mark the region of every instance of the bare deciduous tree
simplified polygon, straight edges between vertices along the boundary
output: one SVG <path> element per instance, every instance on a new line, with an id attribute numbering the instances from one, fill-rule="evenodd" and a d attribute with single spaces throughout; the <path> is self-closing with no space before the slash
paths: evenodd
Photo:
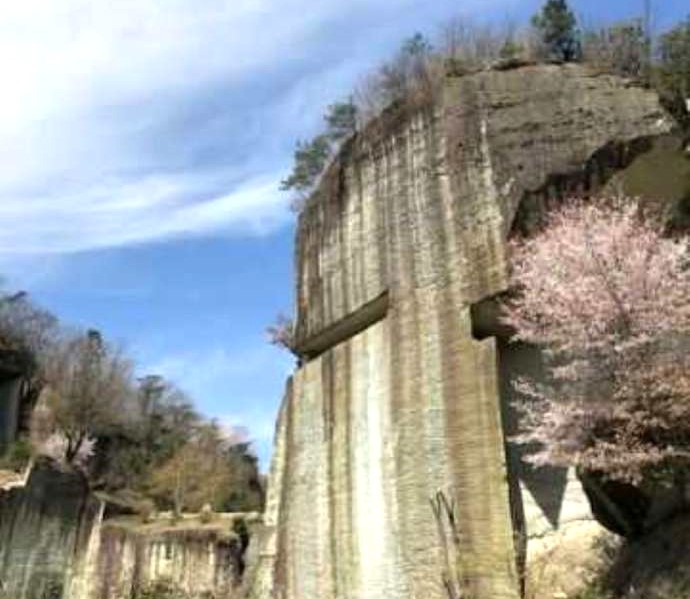
<path id="1" fill-rule="evenodd" d="M 648 41 L 641 19 L 609 26 L 586 31 L 583 36 L 583 60 L 606 72 L 610 72 L 626 77 L 640 78 L 645 74 L 648 50 Z"/>
<path id="2" fill-rule="evenodd" d="M 30 425 L 31 414 L 39 398 L 44 384 L 43 359 L 54 343 L 59 331 L 57 317 L 33 304 L 26 292 L 21 292 L 0 296 L 0 350 L 4 350 L 2 357 L 15 365 L 21 375 L 20 397 L 21 414 L 19 424 L 20 432 L 26 432 Z"/>
<path id="3" fill-rule="evenodd" d="M 89 331 L 85 334 L 67 335 L 57 342 L 44 358 L 44 373 L 46 384 L 46 399 L 57 430 L 66 438 L 65 459 L 68 463 L 73 461 L 87 440 L 133 414 L 133 403 L 132 365 L 122 354 L 105 343 L 97 331 Z"/>
<path id="4" fill-rule="evenodd" d="M 169 460 L 153 473 L 153 488 L 154 494 L 171 497 L 175 515 L 180 515 L 184 509 L 199 511 L 206 503 L 217 509 L 226 488 L 232 483 L 230 467 L 228 467 L 227 452 L 235 441 L 234 436 L 225 434 L 216 424 L 210 423 L 198 427 L 195 433 Z"/>
<path id="5" fill-rule="evenodd" d="M 0 297 L 0 341 L 5 348 L 36 356 L 48 348 L 57 334 L 58 323 L 56 317 L 48 312 L 37 307 L 30 299 L 25 291 Z"/>
<path id="6" fill-rule="evenodd" d="M 430 100 L 436 92 L 442 73 L 439 57 L 435 52 L 430 42 L 421 34 L 417 33 L 403 42 L 399 50 L 393 58 L 379 67 L 376 71 L 366 76 L 357 87 L 353 97 L 358 109 L 359 123 L 360 128 L 387 107 L 395 104 L 416 107 L 424 104 Z"/>
<path id="7" fill-rule="evenodd" d="M 458 67 L 473 70 L 487 67 L 501 59 L 519 58 L 528 59 L 531 45 L 526 31 L 521 31 L 512 23 L 506 23 L 503 27 L 484 24 L 478 24 L 461 17 L 455 17 L 442 26 L 440 37 L 442 44 L 442 52 L 445 58 Z"/>

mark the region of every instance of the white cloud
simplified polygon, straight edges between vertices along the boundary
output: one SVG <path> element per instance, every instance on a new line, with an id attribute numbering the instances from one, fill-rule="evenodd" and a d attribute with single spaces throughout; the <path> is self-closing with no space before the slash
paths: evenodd
<path id="1" fill-rule="evenodd" d="M 158 373 L 173 381 L 184 385 L 189 392 L 202 397 L 208 389 L 217 390 L 219 381 L 227 377 L 243 377 L 248 380 L 262 376 L 269 368 L 274 371 L 277 363 L 285 362 L 285 374 L 289 372 L 292 360 L 289 356 L 273 347 L 266 341 L 259 344 L 249 344 L 244 348 L 231 351 L 222 346 L 181 351 L 161 356 L 154 362 L 146 365 L 145 371 Z"/>
<path id="2" fill-rule="evenodd" d="M 210 165 L 184 154 L 186 145 L 205 143 L 215 132 L 198 133 L 191 125 L 174 132 L 191 104 L 202 103 L 220 88 L 227 95 L 228 113 L 244 91 L 245 81 L 274 69 L 279 61 L 299 60 L 306 49 L 299 42 L 337 6 L 334 2 L 317 3 L 314 11 L 294 10 L 295 0 L 284 2 L 280 20 L 267 0 L 129 0 L 115 3 L 104 0 L 27 0 L 3 3 L 0 12 L 0 71 L 4 74 L 0 104 L 0 252 L 7 254 L 66 252 L 121 245 L 229 228 L 259 235 L 287 221 L 286 198 L 278 194 L 276 165 L 248 172 L 236 164 L 222 164 L 223 156 L 213 155 Z M 218 136 L 242 135 L 243 131 L 217 131 Z"/>
<path id="3" fill-rule="evenodd" d="M 275 178 L 268 177 L 249 181 L 229 193 L 203 200 L 198 199 L 200 191 L 194 179 L 184 176 L 150 176 L 139 179 L 100 185 L 95 187 L 77 190 L 72 194 L 16 199 L 4 198 L 0 205 L 0 254 L 59 253 L 133 244 L 179 236 L 197 235 L 229 228 L 252 234 L 263 234 L 288 221 L 290 214 L 284 198 L 276 192 Z"/>
<path id="4" fill-rule="evenodd" d="M 130 244 L 229 229 L 259 235 L 287 222 L 286 198 L 276 191 L 280 171 L 286 166 L 285 133 L 300 130 L 315 101 L 330 99 L 348 85 L 340 79 L 353 77 L 353 64 L 371 58 L 376 44 L 398 35 L 390 26 L 421 12 L 422 0 L 193 0 L 9 0 L 0 6 L 0 70 L 3 74 L 3 92 L 0 96 L 0 254 L 59 253 Z M 303 96 L 296 103 L 294 89 L 298 87 Z"/>

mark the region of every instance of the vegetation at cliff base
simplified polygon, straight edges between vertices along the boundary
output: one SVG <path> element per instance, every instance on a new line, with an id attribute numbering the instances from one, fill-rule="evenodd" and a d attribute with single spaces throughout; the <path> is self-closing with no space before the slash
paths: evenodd
<path id="1" fill-rule="evenodd" d="M 181 590 L 176 588 L 172 583 L 164 580 L 159 580 L 159 581 L 152 583 L 137 591 L 133 598 L 134 599 L 192 599 L 189 595 Z"/>
<path id="2" fill-rule="evenodd" d="M 263 491 L 256 458 L 243 431 L 221 427 L 217 422 L 204 420 L 195 409 L 191 399 L 173 384 L 156 374 L 135 378 L 135 366 L 121 348 L 108 342 L 95 330 L 81 331 L 61 325 L 55 317 L 34 304 L 24 292 L 0 297 L 0 345 L 6 365 L 11 366 L 21 379 L 20 396 L 21 415 L 17 441 L 8 448 L 3 465 L 19 471 L 33 456 L 48 458 L 65 467 L 82 469 L 87 475 L 92 488 L 120 497 L 133 508 L 148 512 L 155 510 L 200 510 L 206 503 L 215 511 L 252 511 L 262 509 Z"/>

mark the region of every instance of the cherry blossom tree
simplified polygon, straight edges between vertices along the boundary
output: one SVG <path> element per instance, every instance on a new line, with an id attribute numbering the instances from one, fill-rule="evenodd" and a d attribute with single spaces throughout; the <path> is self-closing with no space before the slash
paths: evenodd
<path id="1" fill-rule="evenodd" d="M 682 484 L 690 467 L 690 268 L 688 240 L 665 237 L 662 225 L 645 216 L 638 202 L 629 198 L 566 202 L 564 207 L 547 215 L 544 230 L 532 237 L 512 243 L 512 295 L 503 306 L 503 320 L 515 330 L 514 339 L 542 347 L 548 367 L 547 381 L 521 379 L 516 385 L 526 401 L 522 403 L 523 421 L 517 441 L 539 447 L 528 459 L 537 465 L 576 466 L 582 471 L 599 473 L 609 478 L 637 485 L 644 483 Z"/>

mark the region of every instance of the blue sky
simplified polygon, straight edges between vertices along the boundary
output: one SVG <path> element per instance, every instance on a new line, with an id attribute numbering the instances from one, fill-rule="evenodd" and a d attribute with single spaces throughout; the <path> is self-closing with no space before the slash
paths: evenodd
<path id="1" fill-rule="evenodd" d="M 3 92 L 0 96 L 0 268 L 10 288 L 23 288 L 67 322 L 101 329 L 109 338 L 124 343 L 143 371 L 166 375 L 190 393 L 203 413 L 247 428 L 265 468 L 269 456 L 274 418 L 292 359 L 266 343 L 264 328 L 278 312 L 291 310 L 293 218 L 288 208 L 289 199 L 276 188 L 289 169 L 294 140 L 314 132 L 326 104 L 347 95 L 358 78 L 397 47 L 401 39 L 419 30 L 432 36 L 443 19 L 458 14 L 495 22 L 524 21 L 541 4 L 539 0 L 124 0 L 15 0 L 0 6 L 0 70 L 3 74 Z M 643 0 L 573 1 L 578 14 L 593 22 L 622 18 L 638 12 Z M 660 29 L 688 11 L 684 0 L 656 0 L 655 21 Z"/>

